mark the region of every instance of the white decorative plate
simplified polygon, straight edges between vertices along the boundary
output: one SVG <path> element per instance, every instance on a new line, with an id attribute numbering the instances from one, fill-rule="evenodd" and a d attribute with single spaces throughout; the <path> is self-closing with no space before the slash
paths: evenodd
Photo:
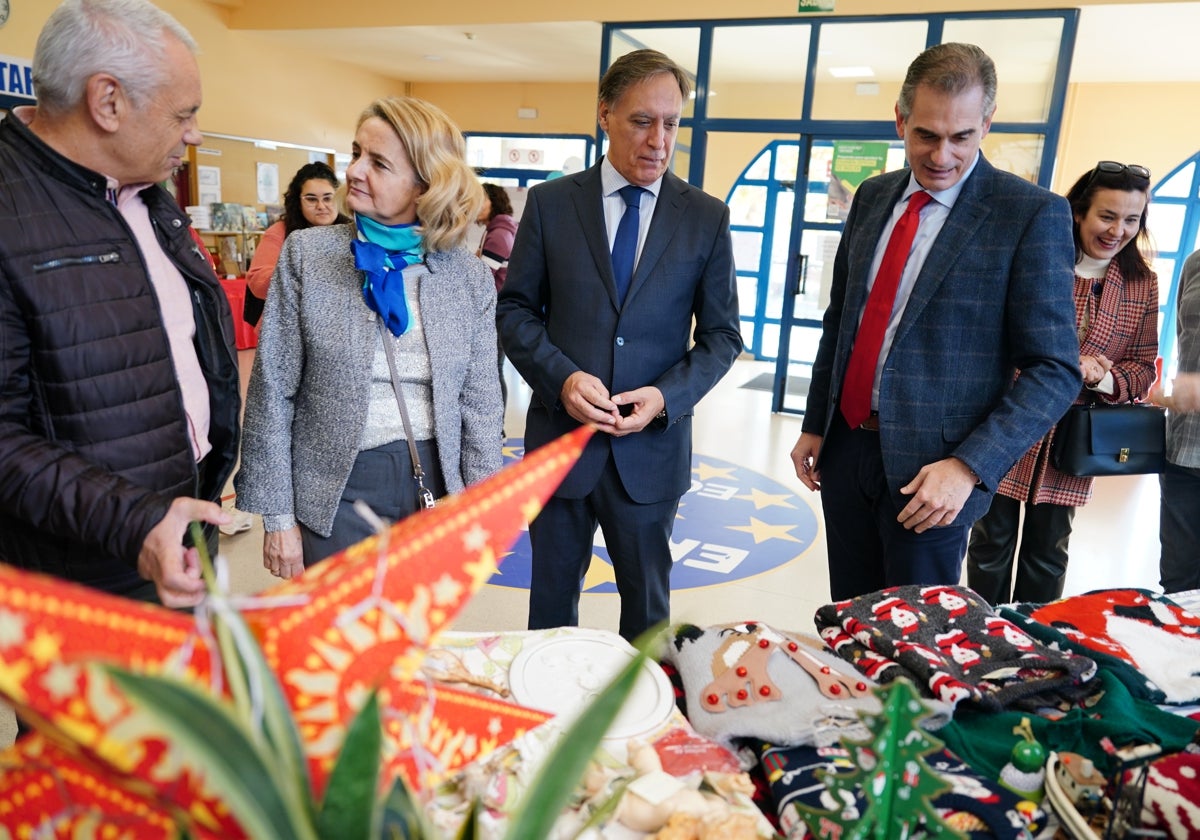
<path id="1" fill-rule="evenodd" d="M 632 646 L 616 635 L 589 635 L 571 634 L 531 642 L 522 648 L 510 665 L 509 684 L 514 702 L 571 719 L 580 713 L 636 654 Z M 666 675 L 656 663 L 646 662 L 629 697 L 606 735 L 606 739 L 621 741 L 648 733 L 665 723 L 674 709 L 674 692 Z"/>

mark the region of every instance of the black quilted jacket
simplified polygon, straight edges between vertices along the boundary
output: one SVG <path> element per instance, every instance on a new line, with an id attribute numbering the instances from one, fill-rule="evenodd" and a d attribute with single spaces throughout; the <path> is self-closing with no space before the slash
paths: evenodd
<path id="1" fill-rule="evenodd" d="M 239 408 L 238 372 L 230 311 L 216 278 L 190 236 L 187 219 L 167 192 L 156 185 L 142 193 L 161 243 L 188 283 L 197 327 L 195 346 L 210 389 L 212 449 L 201 478 L 193 457 L 181 397 L 157 300 L 138 246 L 118 210 L 105 200 L 105 177 L 70 162 L 43 144 L 13 115 L 0 122 L 0 560 L 118 593 L 137 585 L 136 558 L 146 534 L 161 520 L 173 498 L 182 495 L 217 500 L 237 456 Z"/>

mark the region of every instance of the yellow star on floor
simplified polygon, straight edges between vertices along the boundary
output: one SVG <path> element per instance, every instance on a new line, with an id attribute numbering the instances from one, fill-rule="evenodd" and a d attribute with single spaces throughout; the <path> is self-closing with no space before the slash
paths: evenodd
<path id="1" fill-rule="evenodd" d="M 582 589 L 586 592 L 605 583 L 615 583 L 615 571 L 611 564 L 605 561 L 593 553 L 590 565 L 585 577 Z"/>
<path id="2" fill-rule="evenodd" d="M 780 539 L 800 543 L 804 541 L 788 533 L 797 525 L 773 525 L 761 521 L 754 517 L 750 517 L 750 524 L 741 526 L 726 526 L 731 530 L 746 532 L 752 535 L 756 545 L 770 539 Z"/>
<path id="3" fill-rule="evenodd" d="M 697 474 L 699 480 L 704 481 L 714 478 L 720 478 L 733 479 L 732 473 L 737 468 L 736 466 L 722 467 L 717 467 L 713 465 L 701 462 L 697 466 L 693 468 L 692 472 Z"/>
<path id="4" fill-rule="evenodd" d="M 795 506 L 786 500 L 794 498 L 794 494 L 787 493 L 779 494 L 768 494 L 756 488 L 752 488 L 750 494 L 736 496 L 737 499 L 749 500 L 754 503 L 756 510 L 760 510 L 765 507 L 778 506 L 795 509 Z"/>

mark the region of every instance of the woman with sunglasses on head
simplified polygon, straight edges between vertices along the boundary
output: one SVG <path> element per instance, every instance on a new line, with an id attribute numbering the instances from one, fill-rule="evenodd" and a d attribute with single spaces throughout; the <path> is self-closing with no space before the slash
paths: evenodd
<path id="1" fill-rule="evenodd" d="M 1078 179 L 1066 194 L 1072 209 L 1076 259 L 1074 290 L 1080 348 L 1080 370 L 1084 386 L 1076 402 L 1126 403 L 1145 398 L 1155 378 L 1159 297 L 1156 273 L 1151 269 L 1149 236 L 1146 225 L 1151 173 L 1141 165 L 1102 161 Z M 1043 603 L 1061 598 L 1068 561 L 1068 546 L 1075 509 L 1091 500 L 1093 478 L 1063 474 L 1051 462 L 1052 428 L 1001 480 L 988 513 L 973 526 L 967 557 L 968 585 L 991 604 L 1018 602 Z M 1024 519 L 1017 552 L 1018 525 L 1023 507 Z M 1018 563 L 1013 580 L 1014 556 Z"/>
<path id="2" fill-rule="evenodd" d="M 248 292 L 244 317 L 248 324 L 257 326 L 284 240 L 291 232 L 311 227 L 345 223 L 350 220 L 337 209 L 336 192 L 339 186 L 336 174 L 326 163 L 312 162 L 301 167 L 296 173 L 285 192 L 283 217 L 266 229 L 256 249 L 251 265 L 246 274 Z"/>
<path id="3" fill-rule="evenodd" d="M 442 110 L 417 98 L 399 96 L 376 100 L 359 116 L 346 175 L 348 208 L 354 215 L 352 223 L 307 229 L 287 236 L 272 283 L 246 399 L 240 472 L 234 478 L 239 509 L 264 516 L 264 567 L 285 579 L 375 533 L 354 507 L 363 500 L 381 519 L 398 520 L 497 471 L 501 465 L 502 407 L 495 365 L 495 286 L 490 270 L 465 244 L 485 198 L 466 158 L 463 135 Z"/>

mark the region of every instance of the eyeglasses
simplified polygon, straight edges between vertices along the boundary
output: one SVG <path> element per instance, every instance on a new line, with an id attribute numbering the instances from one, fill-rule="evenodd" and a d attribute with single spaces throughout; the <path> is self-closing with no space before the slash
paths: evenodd
<path id="1" fill-rule="evenodd" d="M 1151 176 L 1150 170 L 1144 166 L 1136 164 L 1124 164 L 1114 161 L 1100 161 L 1096 164 L 1092 177 L 1095 178 L 1098 173 L 1102 172 L 1110 174 L 1121 174 L 1127 172 L 1135 176 L 1149 180 Z"/>
<path id="2" fill-rule="evenodd" d="M 335 195 L 331 194 L 320 196 L 313 194 L 305 194 L 300 197 L 304 204 L 311 207 L 316 207 L 322 205 L 333 207 L 335 204 Z"/>

